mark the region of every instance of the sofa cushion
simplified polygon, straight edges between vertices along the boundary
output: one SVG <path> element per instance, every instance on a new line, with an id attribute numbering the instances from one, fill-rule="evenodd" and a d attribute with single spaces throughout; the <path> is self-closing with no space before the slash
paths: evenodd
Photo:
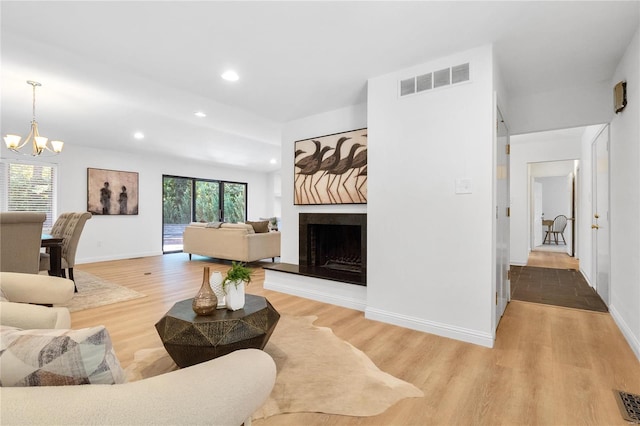
<path id="1" fill-rule="evenodd" d="M 22 330 L 14 327 L 0 326 L 0 386 L 50 386 L 92 384 L 112 384 L 125 382 L 125 375 L 114 352 L 108 332 L 104 326 L 99 326 L 75 330 L 63 329 L 42 329 Z"/>
<path id="2" fill-rule="evenodd" d="M 251 225 L 240 222 L 238 223 L 223 223 L 222 227 L 220 228 L 226 229 L 230 229 L 243 230 L 250 234 L 254 233 L 254 229 Z"/>
<path id="3" fill-rule="evenodd" d="M 256 233 L 265 233 L 269 232 L 269 222 L 270 221 L 267 220 L 263 221 L 248 221 L 244 223 L 251 225 Z"/>

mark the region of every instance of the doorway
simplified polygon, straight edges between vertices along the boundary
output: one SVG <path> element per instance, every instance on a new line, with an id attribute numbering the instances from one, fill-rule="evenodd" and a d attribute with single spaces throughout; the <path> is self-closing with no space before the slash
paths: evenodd
<path id="1" fill-rule="evenodd" d="M 579 165 L 579 159 L 569 160 L 529 163 L 529 177 L 531 181 L 530 206 L 531 210 L 530 221 L 530 251 L 542 251 L 564 253 L 574 258 L 576 251 L 576 224 L 577 218 L 576 187 Z"/>
<path id="2" fill-rule="evenodd" d="M 595 125 L 581 128 L 512 137 L 512 159 L 516 159 L 517 168 L 512 174 L 520 173 L 523 178 L 512 198 L 518 200 L 518 194 L 524 194 L 522 205 L 522 215 L 512 219 L 512 223 L 518 223 L 519 228 L 511 229 L 518 239 L 512 242 L 512 247 L 522 247 L 521 255 L 514 258 L 512 269 L 512 299 L 522 300 L 523 294 L 516 294 L 525 287 L 532 297 L 532 288 L 538 288 L 538 304 L 555 298 L 562 306 L 575 307 L 571 303 L 582 298 L 582 309 L 592 302 L 600 310 L 608 305 L 609 264 L 608 207 L 608 126 Z M 544 212 L 544 220 L 550 220 L 562 212 L 569 220 L 564 234 L 566 245 L 559 238 L 559 244 L 544 242 L 547 228 L 542 224 Z M 554 203 L 567 213 L 550 208 L 544 193 L 547 186 L 565 194 L 560 201 Z M 603 269 L 598 272 L 598 265 Z"/>

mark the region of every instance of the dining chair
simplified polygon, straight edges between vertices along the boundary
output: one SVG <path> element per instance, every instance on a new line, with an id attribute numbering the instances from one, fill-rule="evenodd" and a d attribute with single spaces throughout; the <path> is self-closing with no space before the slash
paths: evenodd
<path id="1" fill-rule="evenodd" d="M 59 215 L 50 231 L 50 235 L 56 238 L 62 238 L 68 221 L 70 217 L 75 213 L 71 212 L 66 212 Z"/>
<path id="2" fill-rule="evenodd" d="M 558 236 L 560 235 L 562 239 L 564 244 L 566 245 L 566 241 L 564 235 L 564 231 L 567 225 L 568 218 L 564 215 L 559 215 L 554 218 L 552 227 L 550 232 L 554 239 L 557 246 L 558 244 Z"/>
<path id="3" fill-rule="evenodd" d="M 68 278 L 74 281 L 73 270 L 78 243 L 85 224 L 92 216 L 90 212 L 80 212 L 76 213 L 70 213 L 63 231 L 60 236 L 63 238 L 62 255 L 61 264 L 63 271 L 63 277 L 67 276 L 64 271 L 66 268 L 68 271 Z M 40 257 L 40 270 L 50 270 L 50 256 L 43 252 Z"/>
<path id="4" fill-rule="evenodd" d="M 46 213 L 42 212 L 0 212 L 0 271 L 5 272 L 15 272 L 37 274 L 39 271 L 39 257 L 40 253 L 43 224 L 46 218 Z"/>

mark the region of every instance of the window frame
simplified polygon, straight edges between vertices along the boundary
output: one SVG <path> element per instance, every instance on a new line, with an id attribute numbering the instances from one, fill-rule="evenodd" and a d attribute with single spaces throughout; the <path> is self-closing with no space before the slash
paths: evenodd
<path id="1" fill-rule="evenodd" d="M 56 163 L 8 158 L 0 158 L 0 211 L 6 212 L 15 210 L 9 210 L 9 197 L 10 193 L 9 188 L 10 184 L 9 179 L 10 177 L 9 170 L 12 165 L 39 167 L 47 167 L 51 168 L 51 203 L 50 210 L 45 211 L 47 217 L 43 225 L 43 232 L 49 232 L 58 215 L 58 195 L 59 165 Z M 41 210 L 28 210 L 31 211 L 43 211 Z"/>
<path id="2" fill-rule="evenodd" d="M 218 183 L 218 216 L 217 221 L 224 221 L 224 190 L 225 184 L 244 185 L 244 221 L 247 221 L 248 199 L 248 182 L 243 182 L 214 179 L 210 179 L 164 174 L 162 176 L 162 196 L 163 200 L 162 211 L 162 230 L 161 234 L 163 254 L 182 252 L 182 250 L 173 250 L 165 251 L 164 236 L 165 217 L 164 208 L 164 183 L 166 178 L 190 180 L 191 186 L 191 220 L 192 222 L 196 220 L 196 188 L 197 182 Z"/>

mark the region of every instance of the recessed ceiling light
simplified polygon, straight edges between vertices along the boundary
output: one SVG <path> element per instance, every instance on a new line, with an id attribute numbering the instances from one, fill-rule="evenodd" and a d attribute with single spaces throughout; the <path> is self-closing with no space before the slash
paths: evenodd
<path id="1" fill-rule="evenodd" d="M 144 138 L 144 134 L 141 132 L 137 132 L 133 134 L 135 139 L 139 139 L 139 140 Z"/>
<path id="2" fill-rule="evenodd" d="M 202 118 L 206 117 L 206 114 L 204 112 L 198 111 L 193 114 L 196 116 Z"/>
<path id="3" fill-rule="evenodd" d="M 273 157 L 270 161 L 270 164 L 276 164 L 277 162 L 278 161 L 274 158 Z"/>
<path id="4" fill-rule="evenodd" d="M 239 80 L 239 76 L 238 75 L 235 71 L 231 70 L 227 70 L 220 76 L 224 79 L 228 81 L 235 81 Z"/>

